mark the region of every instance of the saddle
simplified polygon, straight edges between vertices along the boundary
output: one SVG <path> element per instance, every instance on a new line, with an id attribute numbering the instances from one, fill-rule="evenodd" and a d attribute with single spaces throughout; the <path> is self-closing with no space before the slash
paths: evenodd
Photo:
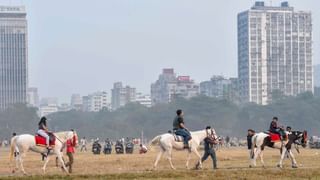
<path id="1" fill-rule="evenodd" d="M 175 141 L 178 142 L 183 142 L 184 141 L 184 137 L 182 136 L 177 135 L 174 133 L 172 133 L 173 136 Z"/>
<path id="2" fill-rule="evenodd" d="M 281 141 L 280 135 L 275 133 L 267 132 L 267 135 L 268 133 L 271 141 L 272 142 L 277 142 Z M 282 140 L 283 138 L 283 140 L 287 140 L 288 137 L 287 136 L 283 136 Z"/>
<path id="3" fill-rule="evenodd" d="M 47 147 L 46 146 L 46 138 L 45 138 L 38 134 L 36 134 L 35 137 L 35 141 L 37 146 Z M 49 139 L 49 145 L 50 147 L 54 147 L 55 145 L 55 140 L 56 140 L 55 136 L 51 133 L 48 134 L 50 138 Z"/>

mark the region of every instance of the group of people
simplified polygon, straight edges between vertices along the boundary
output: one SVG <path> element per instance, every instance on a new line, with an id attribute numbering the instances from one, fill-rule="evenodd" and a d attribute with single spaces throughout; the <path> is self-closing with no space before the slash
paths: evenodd
<path id="1" fill-rule="evenodd" d="M 184 117 L 184 112 L 180 109 L 176 111 L 176 116 L 173 121 L 173 133 L 179 136 L 183 136 L 183 144 L 185 149 L 190 149 L 189 142 L 192 139 L 191 134 L 185 124 Z M 217 141 L 209 137 L 204 139 L 204 154 L 201 160 L 203 162 L 210 156 L 213 162 L 213 168 L 217 170 L 217 160 L 215 151 L 214 146 Z M 284 127 L 278 125 L 278 118 L 275 116 L 270 124 L 269 132 L 272 133 L 279 134 L 281 142 L 285 137 L 285 130 L 290 133 L 291 131 L 291 127 L 284 128 Z M 37 132 L 38 134 L 46 139 L 46 146 L 49 152 L 50 150 L 49 142 L 50 140 L 50 132 L 47 126 L 47 119 L 43 116 L 38 124 L 39 128 Z M 69 162 L 65 164 L 69 167 L 70 172 L 72 172 L 73 156 L 75 144 L 69 139 L 66 144 L 66 153 L 69 158 Z M 85 137 L 80 140 L 81 147 L 81 151 L 86 150 L 87 141 L 86 141 Z M 140 153 L 147 153 L 147 147 L 141 144 L 140 145 Z M 250 139 L 255 133 L 255 131 L 249 128 L 248 133 L 248 139 Z M 248 140 L 248 147 L 251 147 L 250 141 Z M 109 139 L 106 143 L 112 143 Z M 208 125 L 207 129 L 212 129 Z M 199 163 L 196 166 L 197 169 L 199 167 Z"/>

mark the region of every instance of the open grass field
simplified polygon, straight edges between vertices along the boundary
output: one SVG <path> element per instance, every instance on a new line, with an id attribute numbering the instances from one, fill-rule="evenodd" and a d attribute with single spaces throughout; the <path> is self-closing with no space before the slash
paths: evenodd
<path id="1" fill-rule="evenodd" d="M 264 157 L 267 167 L 263 169 L 258 162 L 258 167 L 254 168 L 248 168 L 248 151 L 244 148 L 236 148 L 222 149 L 217 152 L 219 170 L 212 171 L 212 161 L 210 159 L 205 162 L 202 170 L 186 170 L 185 165 L 185 156 L 187 152 L 182 152 L 174 151 L 173 156 L 173 162 L 177 169 L 176 171 L 171 170 L 168 161 L 164 158 L 161 159 L 157 170 L 153 170 L 152 166 L 158 151 L 155 147 L 146 154 L 141 155 L 136 152 L 131 155 L 118 155 L 114 154 L 108 155 L 94 155 L 89 152 L 77 152 L 75 155 L 74 174 L 70 175 L 63 173 L 60 168 L 56 168 L 53 159 L 48 165 L 47 174 L 43 175 L 41 169 L 43 163 L 39 155 L 31 152 L 27 154 L 24 164 L 26 170 L 29 175 L 24 177 L 20 172 L 13 175 L 10 172 L 9 166 L 8 149 L 0 148 L 0 179 L 320 179 L 320 159 L 319 150 L 301 149 L 301 154 L 295 153 L 299 166 L 299 169 L 291 169 L 291 160 L 285 159 L 285 169 L 277 169 L 276 165 L 279 159 L 279 152 L 276 150 L 266 149 Z M 193 167 L 196 162 L 196 158 L 193 154 L 191 164 Z"/>

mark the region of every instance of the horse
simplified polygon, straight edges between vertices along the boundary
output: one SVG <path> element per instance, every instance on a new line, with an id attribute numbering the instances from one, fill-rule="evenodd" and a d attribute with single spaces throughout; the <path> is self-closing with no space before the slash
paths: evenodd
<path id="1" fill-rule="evenodd" d="M 170 133 L 164 133 L 166 134 L 159 135 L 154 138 L 150 143 L 150 145 L 158 145 L 160 148 L 159 154 L 158 154 L 154 164 L 154 169 L 156 169 L 159 161 L 161 157 L 165 152 L 168 160 L 172 169 L 174 170 L 177 169 L 173 166 L 172 159 L 172 149 L 180 150 L 184 150 L 184 146 L 182 141 L 177 142 L 174 135 Z M 189 163 L 191 156 L 192 152 L 196 154 L 196 155 L 199 159 L 199 167 L 201 168 L 202 166 L 201 157 L 197 149 L 202 141 L 207 137 L 211 137 L 217 140 L 217 136 L 215 130 L 211 128 L 212 129 L 207 129 L 198 131 L 190 132 L 192 138 L 189 142 L 189 151 L 186 163 L 186 168 L 189 169 Z"/>
<path id="2" fill-rule="evenodd" d="M 270 137 L 269 134 L 262 132 L 255 134 L 252 138 L 252 143 L 250 155 L 251 157 L 251 165 L 248 167 L 256 166 L 256 160 L 259 155 L 260 155 L 262 165 L 264 168 L 263 151 L 265 146 L 272 147 L 270 148 L 280 149 L 281 156 L 279 162 L 276 167 L 283 168 L 283 161 L 285 157 L 286 153 L 290 158 L 292 162 L 292 168 L 298 168 L 294 155 L 291 150 L 291 148 L 292 144 L 301 145 L 305 148 L 307 144 L 307 131 L 299 132 L 301 131 L 293 131 L 290 133 L 286 132 L 287 136 L 287 140 L 281 141 L 272 142 Z"/>
<path id="3" fill-rule="evenodd" d="M 12 170 L 12 174 L 16 172 L 14 171 L 19 169 L 18 163 L 19 165 L 20 163 L 20 167 L 23 173 L 23 174 L 27 174 L 23 166 L 23 158 L 29 150 L 43 155 L 48 153 L 47 147 L 43 147 L 36 145 L 35 138 L 35 136 L 28 134 L 24 134 L 15 136 L 11 139 L 10 158 L 10 162 L 12 161 L 14 153 L 15 155 L 16 153 L 15 159 L 16 157 L 16 165 L 15 169 Z M 50 153 L 51 156 L 51 154 L 55 154 L 60 162 L 65 172 L 68 173 L 68 171 L 63 160 L 63 154 L 61 151 L 66 141 L 71 139 L 76 141 L 76 146 L 78 143 L 78 137 L 76 132 L 74 131 L 62 131 L 64 132 L 59 132 L 53 133 L 54 136 L 56 140 L 55 141 L 55 145 L 52 149 Z M 45 173 L 47 164 L 48 164 L 49 160 L 50 160 L 48 155 L 44 163 L 43 168 L 42 166 L 43 173 Z"/>

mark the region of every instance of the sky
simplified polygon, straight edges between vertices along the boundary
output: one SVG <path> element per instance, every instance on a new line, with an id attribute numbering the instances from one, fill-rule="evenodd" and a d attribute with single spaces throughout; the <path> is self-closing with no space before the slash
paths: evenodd
<path id="1" fill-rule="evenodd" d="M 209 80 L 212 75 L 223 75 L 227 77 L 237 77 L 237 14 L 248 9 L 254 4 L 254 0 L 89 0 L 0 0 L 0 4 L 13 5 L 22 4 L 26 6 L 29 32 L 29 86 L 37 87 L 41 97 L 59 97 L 61 101 L 68 102 L 72 93 L 84 95 L 100 90 L 106 90 L 109 94 L 114 82 L 121 81 L 126 85 L 136 87 L 139 92 L 150 94 L 150 84 L 157 79 L 163 68 L 174 68 L 178 75 L 189 75 L 197 82 Z M 313 12 L 313 34 L 314 64 L 320 64 L 320 0 L 289 0 L 290 5 L 299 10 L 307 10 Z M 281 1 L 273 0 L 272 5 L 279 5 Z M 267 0 L 267 5 L 272 1 Z"/>

